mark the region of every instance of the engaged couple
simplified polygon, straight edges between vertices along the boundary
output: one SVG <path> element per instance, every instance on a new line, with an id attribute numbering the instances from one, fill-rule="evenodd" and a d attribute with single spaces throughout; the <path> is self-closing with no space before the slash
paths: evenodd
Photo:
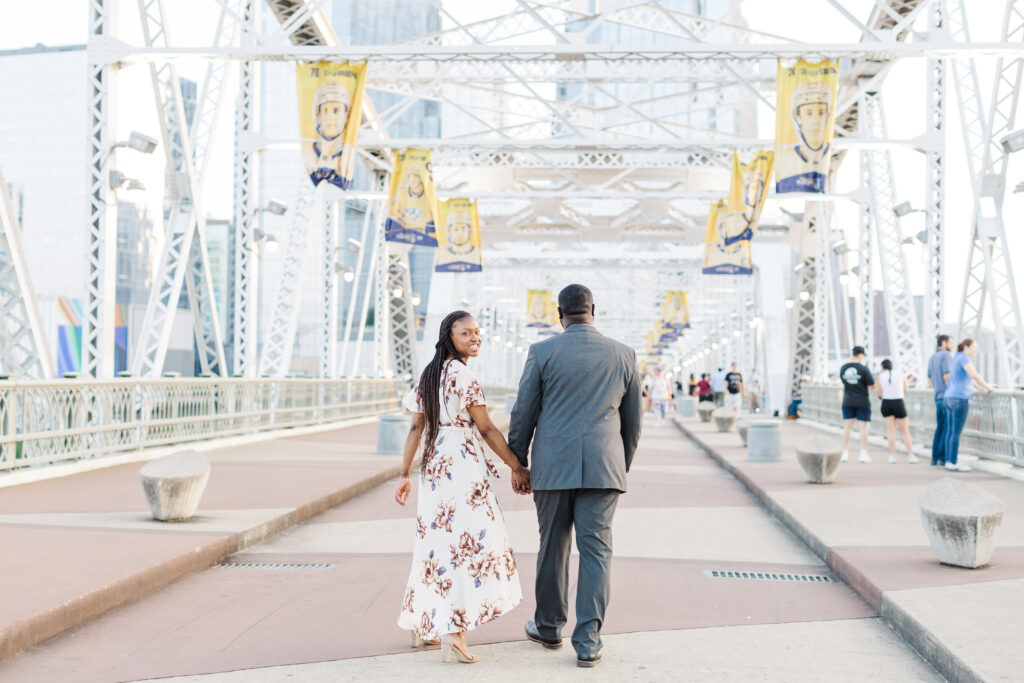
<path id="1" fill-rule="evenodd" d="M 404 451 L 403 472 L 394 497 L 404 507 L 411 495 L 410 469 L 417 454 L 421 456 L 413 561 L 398 623 L 401 628 L 412 631 L 413 646 L 440 644 L 443 661 L 477 662 L 467 644 L 466 633 L 509 612 L 523 600 L 515 556 L 491 482 L 499 473 L 485 453 L 484 442 L 510 467 L 514 492 L 533 495 L 540 534 L 535 590 L 536 612 L 524 625 L 526 638 L 551 650 L 562 647 L 562 628 L 568 621 L 569 556 L 573 529 L 580 556 L 576 603 L 576 623 L 571 639 L 579 666 L 592 667 L 601 660 L 601 629 L 610 597 L 611 527 L 619 495 L 626 491 L 626 476 L 639 441 L 643 411 L 634 350 L 600 334 L 595 327 L 592 291 L 581 285 L 569 285 L 558 294 L 558 314 L 564 333 L 531 345 L 524 367 L 507 441 L 490 419 L 481 385 L 466 362 L 479 354 L 481 339 L 478 324 L 467 311 L 455 311 L 442 320 L 433 358 L 402 405 L 414 415 Z"/>

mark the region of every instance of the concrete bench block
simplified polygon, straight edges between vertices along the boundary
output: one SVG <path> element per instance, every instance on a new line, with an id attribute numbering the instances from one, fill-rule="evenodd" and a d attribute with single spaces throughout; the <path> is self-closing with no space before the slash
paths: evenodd
<path id="1" fill-rule="evenodd" d="M 830 483 L 833 481 L 840 462 L 842 446 L 838 440 L 823 436 L 816 435 L 803 438 L 797 442 L 796 449 L 797 459 L 805 475 L 807 482 L 818 484 Z"/>
<path id="2" fill-rule="evenodd" d="M 696 416 L 697 408 L 697 400 L 692 397 L 679 397 L 676 401 L 676 406 L 677 414 L 683 417 L 692 417 Z"/>
<path id="3" fill-rule="evenodd" d="M 506 394 L 505 399 L 505 414 L 511 414 L 513 410 L 517 398 L 517 394 Z"/>
<path id="4" fill-rule="evenodd" d="M 731 430 L 737 418 L 737 413 L 730 408 L 717 408 L 712 414 L 716 427 L 719 432 L 727 432 Z"/>
<path id="5" fill-rule="evenodd" d="M 919 498 L 919 506 L 925 531 L 940 563 L 973 569 L 986 565 L 990 560 L 994 550 L 996 537 L 1004 515 L 1004 504 L 1002 500 L 979 486 L 946 477 L 928 486 Z"/>
<path id="6" fill-rule="evenodd" d="M 404 415 L 400 414 L 380 415 L 378 419 L 377 442 L 377 454 L 394 455 L 402 453 L 410 425 L 410 420 Z"/>
<path id="7" fill-rule="evenodd" d="M 738 419 L 734 426 L 741 439 L 744 446 L 747 447 L 747 440 L 748 422 L 744 419 Z"/>
<path id="8" fill-rule="evenodd" d="M 760 419 L 758 420 L 750 420 L 746 425 L 746 436 L 745 441 L 748 449 L 747 460 L 754 462 L 767 462 L 778 461 L 781 456 L 781 422 L 773 419 Z"/>
<path id="9" fill-rule="evenodd" d="M 184 521 L 194 516 L 210 475 L 210 462 L 206 456 L 190 449 L 153 460 L 141 468 L 140 475 L 143 490 L 154 518 L 161 521 Z"/>
<path id="10" fill-rule="evenodd" d="M 697 412 L 700 418 L 701 422 L 710 422 L 712 414 L 717 408 L 716 404 L 710 401 L 702 401 L 697 406 Z"/>

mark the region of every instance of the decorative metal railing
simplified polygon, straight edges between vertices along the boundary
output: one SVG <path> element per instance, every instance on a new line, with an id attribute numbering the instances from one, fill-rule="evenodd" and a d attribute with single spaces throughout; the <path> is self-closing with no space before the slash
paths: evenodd
<path id="1" fill-rule="evenodd" d="M 1024 392 L 995 391 L 989 394 L 976 393 L 970 402 L 968 418 L 960 442 L 960 452 L 988 459 L 1024 466 Z M 843 391 L 841 385 L 803 383 L 802 388 L 802 401 L 800 408 L 802 417 L 819 422 L 838 426 L 842 424 L 841 407 Z M 935 405 L 932 390 L 908 390 L 905 400 L 913 442 L 930 449 L 935 427 Z M 880 399 L 871 393 L 872 409 L 871 434 L 886 436 L 886 428 L 879 412 Z"/>
<path id="2" fill-rule="evenodd" d="M 396 410 L 407 385 L 398 379 L 178 379 L 123 379 L 111 380 L 0 381 L 0 471 L 154 447 L 287 428 L 319 425 Z"/>

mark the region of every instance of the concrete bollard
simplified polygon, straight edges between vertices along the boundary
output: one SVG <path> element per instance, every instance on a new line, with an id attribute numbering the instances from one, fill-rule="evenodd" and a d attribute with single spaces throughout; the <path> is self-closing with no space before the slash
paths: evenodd
<path id="1" fill-rule="evenodd" d="M 184 521 L 194 516 L 210 475 L 210 462 L 206 456 L 193 450 L 188 450 L 162 457 L 148 463 L 140 469 L 140 477 L 144 493 L 154 518 L 165 522 Z"/>
<path id="2" fill-rule="evenodd" d="M 734 426 L 741 439 L 744 446 L 747 447 L 747 439 L 748 423 L 746 419 L 741 418 L 736 421 Z"/>
<path id="3" fill-rule="evenodd" d="M 517 394 L 506 394 L 505 399 L 505 414 L 511 414 L 513 410 L 517 398 Z"/>
<path id="4" fill-rule="evenodd" d="M 697 406 L 697 402 L 695 398 L 686 396 L 688 397 L 680 397 L 676 399 L 676 410 L 678 415 L 682 417 L 692 417 L 696 416 Z"/>
<path id="5" fill-rule="evenodd" d="M 761 419 L 759 420 L 750 420 L 747 424 L 746 443 L 748 451 L 747 461 L 762 462 L 778 461 L 781 456 L 781 421 L 770 419 Z"/>
<path id="6" fill-rule="evenodd" d="M 409 418 L 402 414 L 380 415 L 378 419 L 377 442 L 377 454 L 391 455 L 402 454 L 410 424 Z"/>
<path id="7" fill-rule="evenodd" d="M 737 418 L 737 414 L 732 408 L 720 408 L 713 411 L 712 415 L 718 432 L 727 432 L 731 430 Z"/>
<path id="8" fill-rule="evenodd" d="M 712 401 L 702 401 L 697 406 L 697 411 L 701 422 L 710 422 L 712 414 L 716 409 L 717 407 Z"/>
<path id="9" fill-rule="evenodd" d="M 824 436 L 815 435 L 804 438 L 797 442 L 796 447 L 797 459 L 805 475 L 807 482 L 817 484 L 832 483 L 840 462 L 841 452 L 841 444 L 838 440 Z"/>
<path id="10" fill-rule="evenodd" d="M 944 564 L 974 569 L 988 564 L 994 551 L 995 539 L 1002 522 L 1005 507 L 1003 501 L 981 487 L 946 477 L 927 487 L 919 498 L 919 506 L 925 531 L 939 561 Z"/>

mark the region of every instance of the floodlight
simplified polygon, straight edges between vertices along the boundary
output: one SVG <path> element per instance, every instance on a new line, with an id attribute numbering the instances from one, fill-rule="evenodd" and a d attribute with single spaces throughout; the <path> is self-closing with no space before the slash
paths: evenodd
<path id="1" fill-rule="evenodd" d="M 280 216 L 285 214 L 288 207 L 286 203 L 275 199 L 270 199 L 262 209 L 262 210 L 275 215 Z"/>
<path id="2" fill-rule="evenodd" d="M 421 302 L 421 298 L 419 294 L 417 293 L 413 293 L 411 297 L 411 301 L 413 305 L 414 306 L 418 306 Z"/>
<path id="3" fill-rule="evenodd" d="M 275 253 L 279 246 L 277 238 L 273 235 L 266 232 L 258 228 L 256 228 L 253 233 L 253 239 L 256 244 L 264 247 L 268 253 Z"/>
<path id="4" fill-rule="evenodd" d="M 809 300 L 810 298 L 810 292 L 808 291 L 800 291 L 799 296 L 800 300 L 805 302 Z"/>
<path id="5" fill-rule="evenodd" d="M 357 254 L 361 251 L 362 245 L 360 241 L 350 238 L 349 238 L 346 243 L 344 248 L 352 253 Z"/>
<path id="6" fill-rule="evenodd" d="M 904 201 L 897 205 L 892 209 L 897 217 L 902 217 L 914 211 L 909 201 Z"/>
<path id="7" fill-rule="evenodd" d="M 1000 145 L 1005 153 L 1010 154 L 1018 151 L 1024 148 L 1024 129 L 1020 129 L 1005 136 L 1000 140 Z"/>
<path id="8" fill-rule="evenodd" d="M 335 272 L 341 274 L 345 282 L 352 282 L 355 278 L 355 272 L 354 268 L 339 263 L 335 263 Z"/>
<path id="9" fill-rule="evenodd" d="M 392 291 L 392 295 L 394 299 L 399 299 L 403 298 L 404 294 L 404 288 L 400 287 L 395 287 Z"/>
<path id="10" fill-rule="evenodd" d="M 1019 193 L 1024 192 L 1024 181 L 1022 181 L 1015 186 L 1013 190 L 1013 193 Z"/>
<path id="11" fill-rule="evenodd" d="M 158 143 L 155 139 L 145 135 L 136 131 L 132 131 L 127 142 L 119 142 L 114 144 L 111 148 L 129 148 L 140 152 L 144 154 L 151 154 L 155 149 Z"/>
<path id="12" fill-rule="evenodd" d="M 928 241 L 928 234 L 926 230 L 922 230 L 916 234 L 916 238 L 923 244 L 926 244 Z"/>
<path id="13" fill-rule="evenodd" d="M 792 309 L 794 305 L 794 300 L 791 298 L 786 298 L 784 304 L 786 309 Z"/>

